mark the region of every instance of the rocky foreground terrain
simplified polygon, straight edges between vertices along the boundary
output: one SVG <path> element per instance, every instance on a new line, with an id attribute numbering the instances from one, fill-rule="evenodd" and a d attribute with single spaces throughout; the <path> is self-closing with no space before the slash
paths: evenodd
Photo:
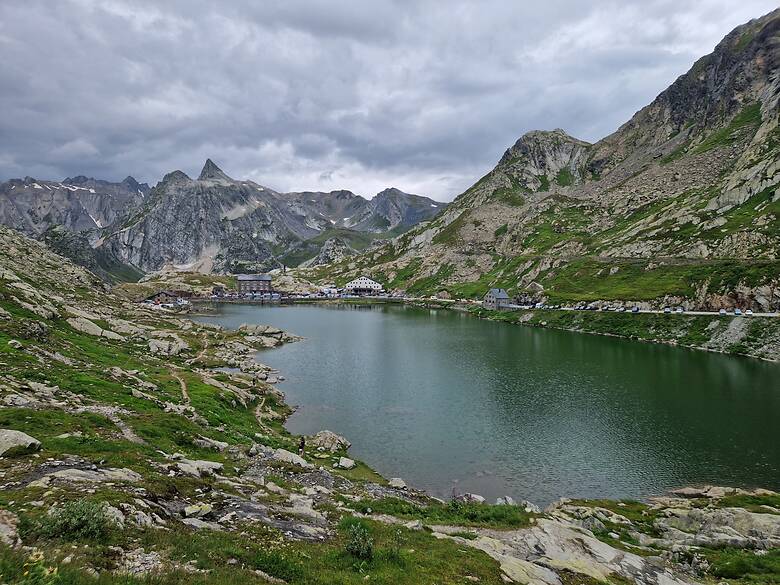
<path id="1" fill-rule="evenodd" d="M 300 441 L 281 426 L 289 411 L 274 383 L 282 376 L 254 359 L 256 351 L 299 340 L 295 336 L 261 324 L 248 324 L 233 332 L 194 323 L 182 315 L 145 308 L 111 293 L 96 276 L 52 253 L 43 244 L 0 226 L 0 458 L 0 583 L 157 583 L 303 583 L 332 584 L 372 582 L 392 584 L 533 583 L 553 585 L 606 582 L 668 585 L 703 582 L 780 583 L 780 495 L 769 491 L 716 488 L 685 489 L 647 502 L 560 501 L 545 509 L 504 497 L 493 505 L 470 493 L 445 503 L 413 489 L 400 478 L 385 479 L 348 455 L 349 441 L 325 430 L 307 439 L 303 458 L 296 453 Z"/>
<path id="2" fill-rule="evenodd" d="M 562 130 L 528 132 L 507 150 L 495 168 L 458 197 L 440 216 L 365 254 L 307 272 L 316 280 L 343 282 L 364 273 L 392 288 L 402 288 L 419 295 L 445 291 L 453 297 L 480 298 L 491 286 L 553 302 L 619 301 L 707 309 L 734 308 L 774 311 L 780 307 L 780 77 L 780 9 L 736 28 L 651 103 L 612 134 L 593 144 L 574 138 Z"/>

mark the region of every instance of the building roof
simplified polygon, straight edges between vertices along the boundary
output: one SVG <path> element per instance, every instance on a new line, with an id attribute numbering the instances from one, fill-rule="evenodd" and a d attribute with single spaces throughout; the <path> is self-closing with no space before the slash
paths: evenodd
<path id="1" fill-rule="evenodd" d="M 237 274 L 237 281 L 271 281 L 272 279 L 270 275 L 264 274 Z"/>
<path id="2" fill-rule="evenodd" d="M 361 276 L 349 282 L 346 286 L 348 286 L 351 284 L 357 283 L 359 282 L 368 284 L 372 284 L 381 286 L 381 284 L 365 276 Z"/>
<path id="3" fill-rule="evenodd" d="M 500 288 L 494 288 L 490 290 L 488 294 L 492 294 L 496 299 L 509 299 L 509 297 L 507 293 L 504 289 Z"/>

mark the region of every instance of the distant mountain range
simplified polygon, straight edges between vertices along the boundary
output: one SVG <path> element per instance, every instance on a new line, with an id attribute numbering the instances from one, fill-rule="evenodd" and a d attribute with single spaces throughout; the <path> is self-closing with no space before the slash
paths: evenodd
<path id="1" fill-rule="evenodd" d="M 246 270 L 265 270 L 317 258 L 328 240 L 336 238 L 325 250 L 344 245 L 351 250 L 364 250 L 375 241 L 399 235 L 416 225 L 434 217 L 448 205 L 392 188 L 384 190 L 369 200 L 348 191 L 280 193 L 250 181 L 238 181 L 228 177 L 212 160 L 207 160 L 198 178 L 194 180 L 181 171 L 170 172 L 153 189 L 128 177 L 119 184 L 80 176 L 59 181 L 47 181 L 30 178 L 10 180 L 0 185 L 0 223 L 45 241 L 53 248 L 108 279 L 131 279 L 167 266 L 184 270 L 224 272 Z"/>
<path id="2" fill-rule="evenodd" d="M 515 293 L 571 303 L 615 299 L 656 304 L 676 303 L 711 308 L 732 306 L 780 309 L 780 9 L 732 30 L 715 49 L 612 134 L 593 144 L 572 137 L 562 130 L 528 132 L 509 148 L 494 169 L 463 193 L 439 217 L 363 254 L 312 275 L 341 283 L 360 273 L 370 274 L 390 288 L 403 288 L 422 295 L 444 291 L 451 296 L 480 297 L 491 287 L 501 287 Z"/>

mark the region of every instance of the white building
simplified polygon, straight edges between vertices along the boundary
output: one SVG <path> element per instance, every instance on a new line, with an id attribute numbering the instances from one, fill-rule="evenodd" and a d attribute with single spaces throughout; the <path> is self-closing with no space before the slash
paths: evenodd
<path id="1" fill-rule="evenodd" d="M 377 282 L 365 276 L 362 276 L 344 285 L 345 291 L 349 294 L 375 294 L 383 292 L 383 286 Z"/>

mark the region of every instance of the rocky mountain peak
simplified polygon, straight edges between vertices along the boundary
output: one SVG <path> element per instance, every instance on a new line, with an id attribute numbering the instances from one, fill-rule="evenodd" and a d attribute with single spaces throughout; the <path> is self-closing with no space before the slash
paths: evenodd
<path id="1" fill-rule="evenodd" d="M 378 198 L 396 197 L 398 196 L 407 195 L 404 192 L 394 187 L 389 187 L 379 192 L 375 197 Z"/>
<path id="2" fill-rule="evenodd" d="M 175 170 L 165 175 L 162 180 L 160 184 L 167 185 L 181 184 L 184 183 L 191 182 L 192 180 L 188 175 L 180 170 Z"/>
<path id="3" fill-rule="evenodd" d="M 584 148 L 589 148 L 591 144 L 583 140 L 578 139 L 570 135 L 562 129 L 558 128 L 552 131 L 542 130 L 533 130 L 526 133 L 521 136 L 514 145 L 507 150 L 502 158 L 502 162 L 525 155 L 530 155 L 535 152 L 559 150 L 563 149 L 569 151 L 577 147 Z"/>
<path id="4" fill-rule="evenodd" d="M 127 187 L 132 189 L 136 189 L 140 188 L 140 184 L 131 176 L 127 176 L 122 182 L 122 184 L 126 185 Z"/>
<path id="5" fill-rule="evenodd" d="M 79 185 L 87 182 L 94 179 L 92 179 L 84 175 L 80 175 L 72 177 L 67 177 L 62 181 L 67 184 Z"/>
<path id="6" fill-rule="evenodd" d="M 199 181 L 223 181 L 232 182 L 232 178 L 228 177 L 210 158 L 206 160 L 202 170 L 198 178 Z"/>

